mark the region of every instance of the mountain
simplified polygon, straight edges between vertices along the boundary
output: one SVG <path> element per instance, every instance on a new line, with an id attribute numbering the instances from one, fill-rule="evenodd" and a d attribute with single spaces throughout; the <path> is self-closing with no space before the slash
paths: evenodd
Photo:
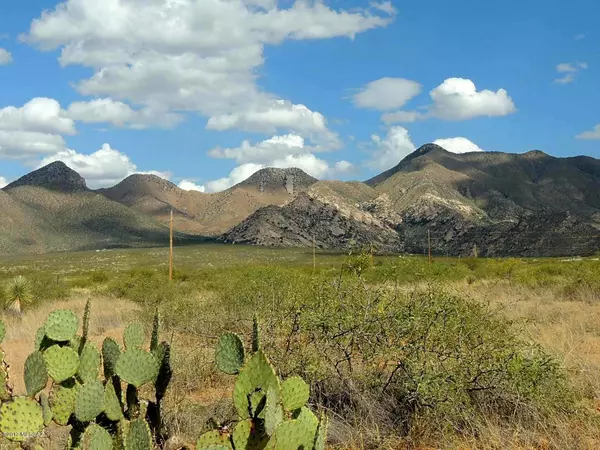
<path id="1" fill-rule="evenodd" d="M 293 201 L 282 207 L 270 206 L 259 209 L 244 221 L 223 235 L 221 239 L 225 242 L 241 243 L 266 246 L 309 247 L 313 245 L 313 239 L 316 246 L 320 248 L 345 250 L 357 245 L 373 245 L 380 250 L 392 252 L 402 251 L 402 247 L 398 234 L 388 227 L 381 224 L 374 220 L 366 220 L 345 214 L 334 206 L 310 197 L 306 192 L 300 192 Z"/>
<path id="2" fill-rule="evenodd" d="M 74 192 L 87 191 L 88 189 L 85 181 L 78 173 L 71 169 L 61 161 L 57 161 L 47 165 L 28 174 L 11 183 L 4 187 L 4 191 L 21 186 L 37 186 L 45 189 L 66 192 Z"/>
<path id="3" fill-rule="evenodd" d="M 451 153 L 436 145 L 428 144 L 418 149 L 393 168 L 365 182 L 378 192 L 387 194 L 395 210 L 402 218 L 402 226 L 397 228 L 409 251 L 422 251 L 427 245 L 427 230 L 431 230 L 434 252 L 453 255 L 467 255 L 476 243 L 483 255 L 545 256 L 595 253 L 599 249 L 600 207 L 600 161 L 588 157 L 556 158 L 537 150 L 521 154 L 511 154 L 496 152 Z"/>
<path id="4" fill-rule="evenodd" d="M 396 166 L 365 182 L 319 181 L 299 169 L 262 169 L 240 183 L 224 191 L 210 194 L 182 190 L 172 183 L 154 175 L 132 175 L 113 187 L 96 191 L 88 189 L 84 179 L 61 162 L 52 163 L 17 180 L 0 191 L 0 206 L 3 212 L 3 224 L 0 230 L 0 254 L 31 253 L 105 247 L 166 244 L 168 235 L 167 223 L 173 209 L 178 242 L 202 241 L 207 236 L 221 241 L 273 246 L 312 246 L 313 240 L 321 248 L 346 250 L 355 245 L 372 245 L 382 251 L 399 251 L 422 254 L 427 250 L 429 233 L 434 254 L 468 256 L 475 248 L 483 256 L 558 256 L 594 254 L 600 250 L 600 160 L 584 156 L 557 158 L 536 150 L 521 154 L 493 152 L 451 153 L 434 144 L 426 144 L 402 160 Z"/>
<path id="5" fill-rule="evenodd" d="M 305 190 L 318 181 L 298 168 L 284 169 L 267 168 L 260 170 L 244 181 L 224 191 L 212 194 L 183 190 L 168 181 L 153 175 L 132 175 L 114 187 L 99 190 L 104 196 L 152 217 L 164 225 L 168 222 L 171 208 L 174 210 L 176 228 L 188 233 L 200 235 L 218 236 L 239 223 L 261 207 L 272 205 L 283 205 L 293 199 L 296 194 Z"/>
<path id="6" fill-rule="evenodd" d="M 130 246 L 166 244 L 168 240 L 168 229 L 158 223 L 150 217 L 109 199 L 88 189 L 83 178 L 62 163 L 53 163 L 23 177 L 8 185 L 0 191 L 0 205 L 3 215 L 0 230 L 0 254 L 37 254 L 49 252 L 66 251 L 124 246 Z M 178 237 L 180 242 L 191 238 L 179 232 Z"/>

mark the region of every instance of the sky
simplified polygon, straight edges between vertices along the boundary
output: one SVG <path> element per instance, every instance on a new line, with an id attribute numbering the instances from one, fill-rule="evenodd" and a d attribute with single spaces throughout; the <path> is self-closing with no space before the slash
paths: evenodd
<path id="1" fill-rule="evenodd" d="M 501 2 L 430 0 L 66 0 L 3 1 L 0 7 L 0 186 L 58 159 L 80 173 L 92 188 L 112 186 L 133 173 L 155 173 L 186 189 L 214 192 L 229 188 L 264 167 L 298 167 L 320 179 L 363 180 L 390 168 L 424 143 L 435 142 L 452 152 L 495 151 L 522 153 L 536 148 L 557 157 L 584 155 L 600 158 L 600 3 L 596 0 L 505 0 Z"/>

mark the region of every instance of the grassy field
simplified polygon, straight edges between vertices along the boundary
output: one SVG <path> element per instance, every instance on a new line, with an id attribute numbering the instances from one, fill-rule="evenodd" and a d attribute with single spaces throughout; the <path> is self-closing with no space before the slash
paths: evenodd
<path id="1" fill-rule="evenodd" d="M 215 371 L 213 350 L 218 336 L 225 330 L 236 331 L 249 340 L 253 313 L 260 314 L 265 348 L 283 376 L 299 375 L 312 385 L 312 406 L 326 408 L 332 420 L 329 446 L 342 449 L 600 449 L 600 261 L 596 258 L 574 259 L 529 259 L 435 258 L 431 266 L 424 257 L 351 255 L 317 252 L 315 269 L 311 249 L 271 249 L 213 244 L 178 248 L 175 255 L 175 281 L 167 280 L 168 249 L 113 250 L 3 259 L 0 263 L 0 285 L 20 274 L 32 281 L 33 300 L 21 319 L 5 317 L 8 331 L 4 349 L 13 374 L 21 374 L 25 356 L 33 344 L 35 331 L 47 313 L 58 306 L 81 312 L 88 297 L 93 301 L 92 336 L 99 343 L 104 336 L 120 336 L 127 323 L 137 319 L 149 324 L 154 310 L 159 307 L 173 347 L 174 377 L 168 398 L 167 420 L 174 448 L 183 443 L 193 443 L 211 419 L 226 421 L 234 416 L 230 399 L 234 379 Z M 15 375 L 15 391 L 23 390 L 21 378 Z M 51 448 L 62 438 L 58 436 L 47 447 Z"/>

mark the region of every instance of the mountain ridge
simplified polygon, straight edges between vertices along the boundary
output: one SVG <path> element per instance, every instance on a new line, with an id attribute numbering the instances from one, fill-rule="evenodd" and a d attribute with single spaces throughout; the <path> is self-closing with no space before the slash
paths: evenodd
<path id="1" fill-rule="evenodd" d="M 171 210 L 175 213 L 176 230 L 193 239 L 213 238 L 226 242 L 241 242 L 273 246 L 310 246 L 313 238 L 323 248 L 347 250 L 350 244 L 372 243 L 382 251 L 421 253 L 426 246 L 427 230 L 432 234 L 433 252 L 466 257 L 476 244 L 482 256 L 558 256 L 591 254 L 600 250 L 600 160 L 584 155 L 563 158 L 555 157 L 538 150 L 518 154 L 491 152 L 452 153 L 435 144 L 425 144 L 388 170 L 364 182 L 320 181 L 299 169 L 264 168 L 237 184 L 221 192 L 209 193 L 182 190 L 171 182 L 155 175 L 135 174 L 108 188 L 91 191 L 81 176 L 61 162 L 56 162 L 25 175 L 1 190 L 0 202 L 12 215 L 14 223 L 25 223 L 28 217 L 37 224 L 35 235 L 48 235 L 51 242 L 62 229 L 77 230 L 79 244 L 89 238 L 90 246 L 115 241 L 111 228 L 134 241 L 145 235 L 164 236 Z M 15 225 L 0 233 L 0 254 L 7 248 L 18 249 L 19 239 L 15 237 L 19 227 Z M 60 216 L 55 219 L 60 226 L 47 225 L 55 216 L 66 213 L 61 203 L 78 205 L 79 223 L 75 217 L 66 225 Z M 37 251 L 53 251 L 55 247 L 31 239 Z M 92 206 L 100 212 L 89 217 Z M 109 211 L 108 216 L 102 217 L 101 210 Z"/>

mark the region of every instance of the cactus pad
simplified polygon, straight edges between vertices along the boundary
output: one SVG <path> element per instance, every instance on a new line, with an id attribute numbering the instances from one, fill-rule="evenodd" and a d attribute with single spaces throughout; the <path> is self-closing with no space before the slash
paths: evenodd
<path id="1" fill-rule="evenodd" d="M 24 367 L 24 378 L 27 394 L 30 396 L 34 396 L 45 388 L 48 380 L 48 375 L 43 355 L 40 351 L 35 351 L 26 359 Z"/>
<path id="2" fill-rule="evenodd" d="M 148 352 L 137 348 L 127 350 L 120 355 L 116 365 L 116 373 L 122 380 L 138 388 L 144 384 L 152 381 L 156 379 L 159 367 L 155 356 Z"/>
<path id="3" fill-rule="evenodd" d="M 257 450 L 264 449 L 268 442 L 269 438 L 260 428 L 256 427 L 254 422 L 249 419 L 238 422 L 232 434 L 233 446 L 236 449 Z"/>
<path id="4" fill-rule="evenodd" d="M 71 347 L 61 347 L 58 345 L 54 345 L 43 352 L 43 355 L 48 373 L 55 382 L 60 383 L 70 378 L 76 374 L 79 364 L 79 356 Z"/>
<path id="5" fill-rule="evenodd" d="M 136 348 L 142 348 L 144 341 L 144 330 L 143 326 L 139 323 L 132 323 L 127 326 L 124 332 L 123 338 L 125 347 L 128 350 Z"/>
<path id="6" fill-rule="evenodd" d="M 83 450 L 112 450 L 113 446 L 112 438 L 108 431 L 100 426 L 95 424 L 91 424 L 86 430 L 83 439 Z"/>
<path id="7" fill-rule="evenodd" d="M 159 369 L 155 383 L 156 395 L 156 399 L 159 403 L 164 398 L 168 386 L 172 377 L 172 368 L 170 362 L 170 345 L 166 342 L 161 342 L 154 353 L 159 363 Z"/>
<path id="8" fill-rule="evenodd" d="M 74 411 L 77 394 L 79 387 L 76 383 L 72 382 L 64 385 L 55 385 L 51 392 L 49 401 L 54 416 L 53 418 L 56 423 L 60 425 L 66 425 L 71 415 Z"/>
<path id="9" fill-rule="evenodd" d="M 78 420 L 82 422 L 89 422 L 93 420 L 104 411 L 104 387 L 99 380 L 93 380 L 81 385 L 77 393 L 75 405 L 75 415 Z"/>
<path id="10" fill-rule="evenodd" d="M 113 421 L 117 421 L 123 419 L 123 415 L 120 402 L 115 390 L 114 386 L 112 382 L 108 382 L 105 387 L 104 394 L 104 401 L 105 413 L 109 420 Z"/>
<path id="11" fill-rule="evenodd" d="M 237 411 L 241 418 L 245 419 L 250 418 L 250 406 L 248 396 L 257 390 L 262 389 L 265 393 L 270 385 L 277 390 L 279 389 L 279 381 L 272 366 L 262 351 L 257 351 L 252 357 L 242 368 L 234 386 L 233 401 Z"/>
<path id="12" fill-rule="evenodd" d="M 55 341 L 70 341 L 76 334 L 78 327 L 78 318 L 71 310 L 65 309 L 53 311 L 48 317 L 44 327 L 46 336 Z"/>
<path id="13" fill-rule="evenodd" d="M 126 439 L 125 446 L 127 449 L 144 450 L 151 450 L 153 446 L 151 432 L 145 420 L 141 419 L 137 419 L 130 422 L 129 428 Z"/>
<path id="14" fill-rule="evenodd" d="M 45 333 L 45 326 L 41 326 L 37 331 L 35 337 L 34 346 L 34 350 L 39 350 L 41 351 L 46 349 L 55 344 L 55 342 L 48 338 Z"/>
<path id="15" fill-rule="evenodd" d="M 153 321 L 153 326 L 151 336 L 150 350 L 151 352 L 155 352 L 158 348 L 159 342 L 159 338 L 160 324 L 161 322 L 159 313 L 157 308 Z"/>
<path id="16" fill-rule="evenodd" d="M 12 393 L 10 387 L 7 383 L 8 381 L 8 375 L 6 371 L 3 367 L 0 366 L 0 400 L 3 401 L 7 401 L 11 399 L 11 395 Z"/>
<path id="17" fill-rule="evenodd" d="M 252 345 L 252 352 L 256 352 L 260 350 L 260 330 L 259 319 L 257 314 L 254 314 L 253 319 Z"/>
<path id="18" fill-rule="evenodd" d="M 279 401 L 279 396 L 276 390 L 271 385 L 267 391 L 264 419 L 265 421 L 265 430 L 269 436 L 273 435 L 278 425 L 283 422 L 284 416 L 283 409 Z"/>
<path id="19" fill-rule="evenodd" d="M 261 390 L 253 392 L 250 396 L 250 409 L 252 417 L 264 419 L 264 411 L 266 400 L 266 394 Z"/>
<path id="20" fill-rule="evenodd" d="M 230 436 L 226 434 L 223 434 L 217 430 L 212 430 L 200 436 L 201 437 L 197 440 L 196 447 L 197 450 L 211 448 L 211 450 L 216 450 L 212 448 L 215 446 L 222 446 L 230 450 L 232 450 Z"/>
<path id="21" fill-rule="evenodd" d="M 80 361 L 78 371 L 79 378 L 85 383 L 97 379 L 99 374 L 101 362 L 101 354 L 97 347 L 92 342 L 86 342 L 80 354 Z"/>
<path id="22" fill-rule="evenodd" d="M 121 354 L 121 349 L 118 343 L 112 338 L 109 337 L 104 339 L 102 347 L 102 352 L 104 375 L 107 380 L 116 374 L 116 364 L 118 359 Z"/>
<path id="23" fill-rule="evenodd" d="M 12 441 L 22 442 L 34 437 L 43 430 L 44 424 L 42 409 L 38 403 L 28 398 L 22 397 L 17 397 L 11 402 L 2 404 L 0 411 L 0 430 L 4 437 Z"/>
<path id="24" fill-rule="evenodd" d="M 225 373 L 232 375 L 238 374 L 244 363 L 245 356 L 245 352 L 242 340 L 239 336 L 233 333 L 225 333 L 220 338 L 216 350 L 215 358 L 218 369 Z"/>
<path id="25" fill-rule="evenodd" d="M 301 378 L 296 376 L 286 379 L 281 385 L 281 397 L 284 408 L 289 411 L 293 411 L 301 408 L 307 404 L 310 396 L 310 386 Z"/>
<path id="26" fill-rule="evenodd" d="M 314 447 L 314 450 L 325 450 L 325 447 L 327 435 L 328 422 L 327 418 L 323 412 L 317 429 Z"/>
<path id="27" fill-rule="evenodd" d="M 53 413 L 49 405 L 49 402 L 48 397 L 43 391 L 40 395 L 40 404 L 42 408 L 44 426 L 48 426 L 51 422 L 53 418 Z"/>

